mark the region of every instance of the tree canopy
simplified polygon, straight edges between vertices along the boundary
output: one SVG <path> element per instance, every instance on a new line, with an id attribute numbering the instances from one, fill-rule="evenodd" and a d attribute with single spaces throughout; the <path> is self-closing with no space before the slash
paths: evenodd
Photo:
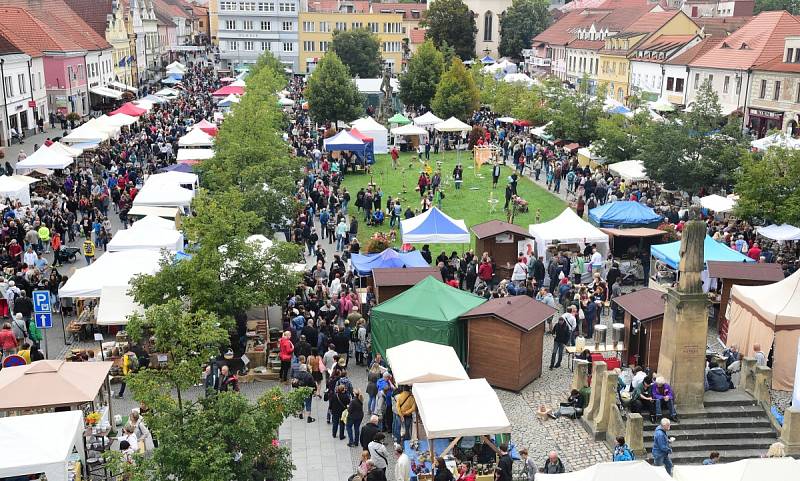
<path id="1" fill-rule="evenodd" d="M 415 107 L 424 106 L 430 106 L 444 69 L 444 58 L 442 53 L 438 51 L 431 40 L 426 40 L 409 59 L 406 72 L 400 76 L 399 82 L 400 90 L 399 95 L 404 104 Z"/>
<path id="2" fill-rule="evenodd" d="M 362 116 L 364 109 L 362 96 L 358 91 L 349 71 L 335 52 L 328 52 L 320 61 L 308 80 L 305 93 L 309 106 L 309 114 L 314 121 L 319 123 L 343 121 L 348 122 Z"/>
<path id="3" fill-rule="evenodd" d="M 588 86 L 588 80 L 585 76 L 576 91 L 570 91 L 559 85 L 547 85 L 547 93 L 550 109 L 552 123 L 547 131 L 556 137 L 587 145 L 598 137 L 596 131 L 599 119 L 604 116 L 602 99 L 606 97 L 605 88 L 600 87 L 594 96 L 590 96 L 586 86 Z"/>
<path id="4" fill-rule="evenodd" d="M 428 28 L 426 37 L 432 40 L 437 48 L 442 48 L 443 42 L 450 46 L 460 58 L 466 60 L 474 57 L 476 48 L 475 37 L 477 30 L 474 17 L 466 4 L 461 0 L 437 0 L 428 5 L 422 24 Z"/>
<path id="5" fill-rule="evenodd" d="M 740 170 L 737 179 L 735 192 L 740 196 L 734 213 L 741 218 L 762 220 L 769 223 L 788 223 L 792 225 L 800 225 L 800 191 L 797 187 L 797 181 L 800 177 L 800 151 L 772 147 L 763 154 L 749 152 L 743 156 Z"/>
<path id="6" fill-rule="evenodd" d="M 794 15 L 800 14 L 800 0 L 756 0 L 754 7 L 754 15 L 766 11 L 778 11 L 785 10 Z"/>
<path id="7" fill-rule="evenodd" d="M 445 119 L 453 116 L 462 120 L 468 120 L 474 111 L 480 107 L 480 93 L 471 74 L 466 69 L 460 59 L 454 58 L 450 67 L 442 76 L 432 103 L 432 108 L 435 114 L 441 118 Z"/>
<path id="8" fill-rule="evenodd" d="M 382 75 L 382 59 L 380 51 L 380 43 L 378 37 L 364 27 L 346 31 L 338 30 L 334 32 L 330 48 L 348 68 L 351 75 L 363 78 L 375 78 Z"/>
<path id="9" fill-rule="evenodd" d="M 513 0 L 511 5 L 500 18 L 500 41 L 498 50 L 500 55 L 518 59 L 522 59 L 522 50 L 530 48 L 532 38 L 542 32 L 549 26 L 551 19 L 549 8 L 550 4 L 549 0 Z"/>

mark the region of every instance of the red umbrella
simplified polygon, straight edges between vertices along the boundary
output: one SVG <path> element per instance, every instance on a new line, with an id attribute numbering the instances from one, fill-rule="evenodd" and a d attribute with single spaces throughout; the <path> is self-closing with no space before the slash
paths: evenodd
<path id="1" fill-rule="evenodd" d="M 124 104 L 119 108 L 109 113 L 109 115 L 124 114 L 137 117 L 147 112 L 147 110 L 139 107 L 132 103 L 133 102 L 129 102 Z"/>
<path id="2" fill-rule="evenodd" d="M 515 120 L 513 123 L 513 125 L 519 126 L 526 127 L 531 125 L 529 121 L 525 120 Z"/>
<path id="3" fill-rule="evenodd" d="M 184 160 L 181 160 L 176 163 L 180 163 L 178 164 L 194 165 L 198 164 L 201 162 L 199 160 L 195 160 L 188 159 Z"/>
<path id="4" fill-rule="evenodd" d="M 223 97 L 227 96 L 231 94 L 242 95 L 245 93 L 245 87 L 242 87 L 229 85 L 223 87 L 212 93 L 213 96 L 219 96 Z"/>

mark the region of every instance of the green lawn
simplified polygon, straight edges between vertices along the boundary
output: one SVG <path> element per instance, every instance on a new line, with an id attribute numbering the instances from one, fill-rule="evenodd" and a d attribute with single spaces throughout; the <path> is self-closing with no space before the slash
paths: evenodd
<path id="1" fill-rule="evenodd" d="M 476 177 L 471 153 L 461 152 L 459 159 L 464 169 L 462 189 L 456 190 L 452 180 L 452 171 L 456 164 L 456 152 L 448 152 L 440 155 L 431 155 L 430 165 L 436 172 L 438 160 L 442 162 L 441 167 L 445 197 L 441 209 L 454 219 L 464 219 L 468 227 L 493 219 L 507 220 L 507 214 L 503 210 L 506 180 L 513 171 L 505 166 L 496 189 L 491 188 L 491 165 L 482 165 Z M 370 174 L 348 172 L 343 183 L 350 193 L 352 198 L 349 210 L 351 214 L 357 212 L 354 204 L 357 191 L 372 181 L 383 190 L 382 204 L 385 209 L 387 196 L 400 197 L 404 209 L 410 204 L 414 210 L 420 210 L 420 195 L 415 189 L 423 164 L 417 161 L 415 154 L 402 152 L 397 170 L 392 169 L 390 156 L 385 154 L 377 155 Z M 537 208 L 541 210 L 541 221 L 547 221 L 558 215 L 566 207 L 563 202 L 525 177 L 518 181 L 518 194 L 529 202 L 529 212 L 516 214 L 514 223 L 526 227 L 534 222 Z M 377 231 L 389 232 L 389 215 L 383 226 L 375 227 L 367 226 L 362 215 L 359 219 L 359 240 L 364 248 L 368 239 Z M 441 244 L 430 248 L 434 256 L 443 250 L 449 253 L 453 250 L 461 251 L 461 246 Z M 489 201 L 490 195 L 499 200 L 493 213 Z M 396 247 L 401 244 L 400 231 L 398 227 Z M 475 239 L 473 235 L 471 245 L 474 246 Z"/>

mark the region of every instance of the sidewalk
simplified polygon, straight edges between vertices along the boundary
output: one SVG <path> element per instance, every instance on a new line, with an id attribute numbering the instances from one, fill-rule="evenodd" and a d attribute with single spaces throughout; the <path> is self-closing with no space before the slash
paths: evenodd
<path id="1" fill-rule="evenodd" d="M 26 137 L 23 144 L 14 143 L 9 147 L 2 147 L 5 157 L 2 161 L 2 165 L 6 161 L 10 162 L 12 166 L 16 165 L 18 156 L 20 151 L 23 149 L 28 156 L 32 155 L 37 145 L 41 147 L 47 138 L 60 137 L 63 131 L 57 123 L 56 128 L 49 128 L 49 125 L 46 121 L 45 132 L 38 134 Z"/>

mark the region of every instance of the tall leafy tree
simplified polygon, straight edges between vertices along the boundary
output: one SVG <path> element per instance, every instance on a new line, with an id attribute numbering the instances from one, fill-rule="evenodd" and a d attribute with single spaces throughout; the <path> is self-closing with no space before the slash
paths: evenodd
<path id="1" fill-rule="evenodd" d="M 800 1 L 796 0 L 755 0 L 754 13 L 757 14 L 766 11 L 778 11 L 785 10 L 794 15 L 800 14 Z"/>
<path id="2" fill-rule="evenodd" d="M 587 88 L 589 79 L 585 77 L 576 91 L 570 91 L 561 86 L 548 85 L 546 93 L 551 107 L 552 124 L 547 130 L 555 137 L 580 143 L 582 145 L 587 145 L 598 138 L 596 130 L 599 119 L 604 116 L 602 99 L 605 98 L 605 89 L 601 86 L 595 96 L 590 96 Z"/>
<path id="3" fill-rule="evenodd" d="M 542 32 L 550 25 L 551 19 L 549 8 L 550 4 L 548 0 L 513 0 L 511 5 L 500 18 L 500 35 L 499 54 L 517 59 L 522 59 L 522 50 L 530 48 L 532 38 Z"/>
<path id="4" fill-rule="evenodd" d="M 432 108 L 435 114 L 444 119 L 453 116 L 463 121 L 469 119 L 474 111 L 480 107 L 480 93 L 471 74 L 466 69 L 460 59 L 454 58 L 450 67 L 442 76 L 432 103 Z"/>
<path id="5" fill-rule="evenodd" d="M 797 187 L 797 180 L 800 176 L 800 151 L 772 147 L 764 155 L 749 152 L 742 157 L 741 169 L 738 175 L 735 190 L 739 197 L 736 208 L 736 215 L 745 219 L 756 219 L 770 222 L 796 225 L 800 224 L 800 191 Z"/>
<path id="6" fill-rule="evenodd" d="M 643 111 L 634 115 L 633 119 L 628 119 L 624 116 L 618 114 L 598 120 L 597 129 L 597 135 L 599 139 L 595 144 L 596 148 L 596 153 L 610 163 L 640 158 L 639 137 L 643 129 L 651 123 L 648 112 Z"/>
<path id="7" fill-rule="evenodd" d="M 473 14 L 462 0 L 437 0 L 428 5 L 422 24 L 428 28 L 426 36 L 433 41 L 437 47 L 441 48 L 444 42 L 451 46 L 459 57 L 466 60 L 474 57 L 476 48 L 475 37 L 477 30 Z"/>
<path id="8" fill-rule="evenodd" d="M 382 74 L 382 59 L 380 51 L 380 43 L 378 37 L 364 27 L 347 31 L 334 31 L 331 48 L 348 68 L 351 75 L 363 78 L 376 78 Z"/>
<path id="9" fill-rule="evenodd" d="M 306 98 L 309 103 L 309 112 L 312 119 L 318 123 L 344 121 L 348 122 L 360 117 L 364 110 L 362 96 L 358 91 L 349 71 L 335 52 L 328 52 L 321 60 L 308 80 L 306 91 Z"/>
<path id="10" fill-rule="evenodd" d="M 406 72 L 400 76 L 400 98 L 407 106 L 429 106 L 436 92 L 436 89 L 444 69 L 444 58 L 441 52 L 436 49 L 431 40 L 426 40 L 410 58 Z"/>

